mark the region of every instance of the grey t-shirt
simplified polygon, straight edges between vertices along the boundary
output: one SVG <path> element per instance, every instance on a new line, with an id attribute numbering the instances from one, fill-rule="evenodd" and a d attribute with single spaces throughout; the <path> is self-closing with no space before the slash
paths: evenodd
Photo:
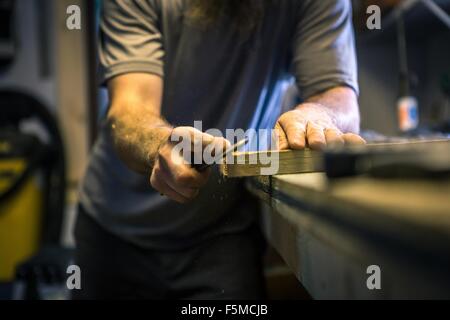
<path id="1" fill-rule="evenodd" d="M 103 82 L 117 75 L 133 72 L 146 72 L 161 76 L 164 81 L 162 114 L 173 126 L 193 126 L 195 120 L 202 120 L 204 130 L 211 128 L 226 129 L 271 128 L 279 114 L 284 92 L 289 83 L 296 83 L 302 99 L 338 85 L 346 85 L 358 91 L 350 0 L 282 0 L 272 1 L 258 29 L 249 37 L 244 37 L 227 23 L 226 18 L 206 30 L 190 21 L 186 14 L 190 0 L 103 0 L 99 51 Z M 130 171 L 117 157 L 107 132 L 103 127 L 93 150 L 89 166 L 80 193 L 80 200 L 86 211 L 106 229 L 122 238 L 142 246 L 158 248 L 177 248 L 219 233 L 236 232 L 248 226 L 254 218 L 248 211 L 237 206 L 242 192 L 238 181 L 223 181 L 215 172 L 207 187 L 202 190 L 198 199 L 187 205 L 180 205 L 162 196 L 150 187 L 149 178 Z"/>

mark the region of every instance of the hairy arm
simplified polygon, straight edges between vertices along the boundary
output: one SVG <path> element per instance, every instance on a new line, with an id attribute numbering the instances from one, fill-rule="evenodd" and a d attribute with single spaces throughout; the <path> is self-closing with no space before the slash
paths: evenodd
<path id="1" fill-rule="evenodd" d="M 168 139 L 172 131 L 172 127 L 161 117 L 161 104 L 163 88 L 163 82 L 161 78 L 155 75 L 142 73 L 130 73 L 113 78 L 108 82 L 108 86 L 110 102 L 110 108 L 107 116 L 107 120 L 114 147 L 120 158 L 130 169 L 139 173 L 146 174 L 150 173 L 154 164 L 159 149 Z"/>
<path id="2" fill-rule="evenodd" d="M 229 144 L 225 139 L 215 137 L 199 131 L 192 127 L 180 127 L 174 128 L 161 117 L 161 107 L 163 87 L 162 79 L 155 75 L 139 73 L 131 73 L 116 77 L 109 81 L 108 86 L 111 104 L 107 119 L 114 147 L 120 158 L 130 169 L 139 173 L 146 174 L 149 178 L 151 186 L 160 193 L 180 203 L 186 203 L 197 197 L 199 191 L 208 181 L 211 172 L 209 169 L 201 173 L 185 162 L 179 152 L 174 152 L 175 144 L 170 137 L 181 137 L 188 140 L 193 144 L 199 141 L 201 145 L 201 152 L 212 144 L 222 149 L 226 149 Z"/>

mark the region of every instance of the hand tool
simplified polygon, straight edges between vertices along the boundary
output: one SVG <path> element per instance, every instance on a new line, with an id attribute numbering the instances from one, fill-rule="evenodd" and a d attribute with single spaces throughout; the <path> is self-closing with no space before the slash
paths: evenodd
<path id="1" fill-rule="evenodd" d="M 194 164 L 191 166 L 197 170 L 197 171 L 202 172 L 203 172 L 208 168 L 217 163 L 231 153 L 236 152 L 240 147 L 244 146 L 248 143 L 249 139 L 247 136 L 246 138 L 241 140 L 235 144 L 231 146 L 223 152 L 214 157 L 214 159 L 213 163 L 209 164 L 204 163 L 200 164 Z"/>

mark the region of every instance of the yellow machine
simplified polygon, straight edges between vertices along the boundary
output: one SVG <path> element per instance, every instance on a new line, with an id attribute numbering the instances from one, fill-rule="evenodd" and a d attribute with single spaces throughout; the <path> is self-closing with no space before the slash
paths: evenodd
<path id="1" fill-rule="evenodd" d="M 28 136 L 0 136 L 0 193 L 2 197 L 0 204 L 0 282 L 9 282 L 14 279 L 16 267 L 36 253 L 40 242 L 40 233 L 42 229 L 42 222 L 44 203 L 43 186 L 39 184 L 39 175 L 31 170 L 30 166 L 37 166 L 29 161 L 37 161 L 36 156 L 30 157 L 29 153 L 37 150 L 36 146 L 39 142 Z"/>
<path id="2" fill-rule="evenodd" d="M 35 264 L 36 259 L 41 261 L 43 254 L 48 248 L 60 246 L 61 229 L 65 202 L 65 164 L 63 144 L 57 123 L 48 108 L 32 96 L 25 93 L 5 90 L 0 91 L 0 286 L 14 283 L 18 280 L 22 280 L 36 282 L 41 274 Z M 23 131 L 25 120 L 34 124 L 34 130 Z M 36 293 L 28 290 L 31 296 L 38 297 Z M 54 263 L 53 259 L 48 264 Z"/>

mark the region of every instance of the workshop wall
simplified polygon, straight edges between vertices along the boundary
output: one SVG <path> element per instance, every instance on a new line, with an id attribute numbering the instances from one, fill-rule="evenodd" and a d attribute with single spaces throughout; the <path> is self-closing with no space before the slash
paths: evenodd
<path id="1" fill-rule="evenodd" d="M 382 12 L 382 29 L 378 31 L 368 31 L 365 25 L 367 15 L 358 1 L 354 1 L 355 15 L 355 23 L 359 69 L 361 121 L 362 129 L 374 130 L 383 134 L 391 135 L 398 134 L 396 103 L 399 95 L 399 58 L 397 38 L 397 26 L 398 18 L 395 11 L 395 7 L 388 1 Z M 403 15 L 404 19 L 411 93 L 419 99 L 419 105 L 420 125 L 427 127 L 436 125 L 440 121 L 449 117 L 445 110 L 446 98 L 442 91 L 442 83 L 444 78 L 449 77 L 450 69 L 450 30 L 435 16 L 421 4 L 416 4 L 413 8 L 406 10 Z M 450 10 L 450 1 L 439 1 L 439 5 L 445 10 Z"/>

